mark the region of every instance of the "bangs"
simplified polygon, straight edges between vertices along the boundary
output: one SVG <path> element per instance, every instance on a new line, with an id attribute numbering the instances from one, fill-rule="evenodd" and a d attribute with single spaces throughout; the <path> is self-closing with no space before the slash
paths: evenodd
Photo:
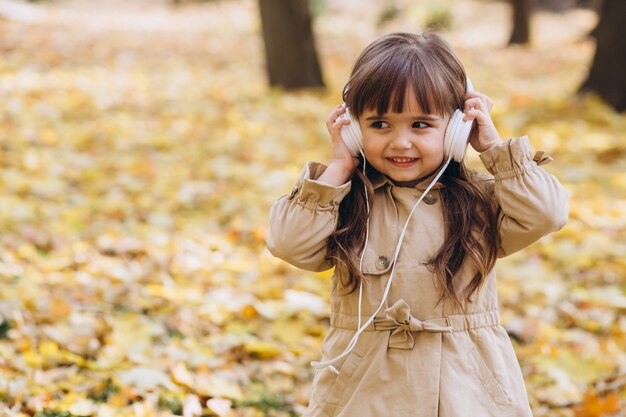
<path id="1" fill-rule="evenodd" d="M 426 114 L 436 114 L 442 116 L 452 114 L 454 110 L 463 106 L 466 84 L 464 71 L 458 60 L 431 54 L 421 53 L 411 45 L 399 48 L 390 48 L 385 51 L 380 51 L 376 57 L 356 67 L 348 84 L 344 90 L 344 100 L 358 118 L 367 110 L 375 110 L 379 116 L 389 112 L 400 113 L 405 109 L 407 88 L 412 88 L 421 110 Z"/>

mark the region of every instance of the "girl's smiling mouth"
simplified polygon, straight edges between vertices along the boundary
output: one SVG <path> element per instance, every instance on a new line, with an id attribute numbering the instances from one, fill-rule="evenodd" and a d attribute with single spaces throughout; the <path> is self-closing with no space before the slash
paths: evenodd
<path id="1" fill-rule="evenodd" d="M 413 165 L 418 159 L 419 158 L 403 157 L 388 157 L 387 160 L 393 165 L 399 167 L 407 167 Z"/>

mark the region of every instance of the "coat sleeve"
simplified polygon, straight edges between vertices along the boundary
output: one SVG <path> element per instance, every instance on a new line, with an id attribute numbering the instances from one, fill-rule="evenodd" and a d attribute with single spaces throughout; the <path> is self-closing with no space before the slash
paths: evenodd
<path id="1" fill-rule="evenodd" d="M 315 181 L 325 171 L 326 166 L 313 162 L 308 162 L 303 170 L 290 194 L 280 197 L 272 206 L 270 210 L 270 221 L 267 247 L 272 254 L 299 268 L 314 271 L 321 271 L 329 269 L 334 266 L 325 260 L 327 249 L 327 239 L 335 231 L 338 221 L 338 207 L 343 198 L 347 195 L 351 187 L 350 181 L 340 186 L 334 186 Z"/>
<path id="2" fill-rule="evenodd" d="M 537 153 L 533 160 L 528 137 L 524 137 L 511 139 L 480 155 L 482 162 L 495 179 L 494 189 L 495 197 L 498 207 L 499 244 L 498 257 L 503 257 L 523 249 L 549 233 L 560 230 L 567 223 L 569 211 L 568 193 L 555 177 L 542 169 L 539 165 L 550 161 L 552 158 L 541 158 L 542 153 Z"/>

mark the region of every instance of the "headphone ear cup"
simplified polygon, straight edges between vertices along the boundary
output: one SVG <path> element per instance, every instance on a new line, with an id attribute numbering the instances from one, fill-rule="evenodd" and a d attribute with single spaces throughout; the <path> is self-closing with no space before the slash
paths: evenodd
<path id="1" fill-rule="evenodd" d="M 346 111 L 337 119 L 342 120 L 350 120 L 350 124 L 342 126 L 341 133 L 342 138 L 345 144 L 348 148 L 352 155 L 356 157 L 360 155 L 363 149 L 363 144 L 362 135 L 359 124 L 358 120 L 352 117 L 348 108 L 346 107 Z"/>
<path id="2" fill-rule="evenodd" d="M 444 154 L 446 159 L 451 158 L 457 162 L 461 162 L 465 153 L 465 149 L 467 145 L 471 131 L 473 120 L 468 121 L 464 121 L 465 114 L 459 110 L 455 110 L 449 121 L 444 137 Z"/>

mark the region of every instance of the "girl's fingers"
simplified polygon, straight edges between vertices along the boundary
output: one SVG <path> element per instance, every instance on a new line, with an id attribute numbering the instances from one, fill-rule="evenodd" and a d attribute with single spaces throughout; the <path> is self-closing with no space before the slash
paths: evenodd
<path id="1" fill-rule="evenodd" d="M 486 95 L 482 93 L 477 91 L 472 91 L 474 92 L 467 92 L 465 95 L 466 100 L 467 100 L 475 98 L 479 99 L 484 102 L 490 111 L 493 106 L 494 102 Z"/>
<path id="2" fill-rule="evenodd" d="M 490 107 L 488 102 L 481 98 L 475 97 L 467 99 L 466 99 L 464 104 L 464 108 L 467 109 L 474 107 L 475 108 L 482 108 L 480 109 L 485 110 L 489 111 L 491 107 Z"/>
<path id="3" fill-rule="evenodd" d="M 463 120 L 467 121 L 475 119 L 480 123 L 482 123 L 483 122 L 485 117 L 485 113 L 479 109 L 473 108 L 465 111 L 465 116 Z"/>
<path id="4" fill-rule="evenodd" d="M 349 124 L 350 122 L 351 121 L 347 118 L 337 118 L 334 122 L 333 124 L 340 125 Z"/>
<path id="5" fill-rule="evenodd" d="M 345 108 L 341 105 L 337 105 L 336 107 L 332 109 L 329 116 L 335 115 L 333 116 L 337 117 L 342 114 L 345 113 Z"/>
<path id="6" fill-rule="evenodd" d="M 350 120 L 348 119 L 340 119 L 338 118 L 332 123 L 331 128 L 333 129 L 337 129 L 344 125 L 346 125 L 350 123 Z"/>
<path id="7" fill-rule="evenodd" d="M 336 122 L 338 118 L 341 114 L 345 113 L 345 109 L 342 105 L 338 105 L 330 112 L 326 120 L 326 124 L 329 129 L 330 129 L 332 125 Z"/>
<path id="8" fill-rule="evenodd" d="M 472 98 L 465 101 L 464 110 L 465 115 L 464 120 L 470 120 L 474 118 L 478 118 L 482 119 L 482 115 L 489 112 L 486 104 L 480 99 L 476 98 Z"/>
<path id="9" fill-rule="evenodd" d="M 327 117 L 326 122 L 327 125 L 332 125 L 332 124 L 337 118 L 340 114 L 340 106 L 337 106 L 331 110 Z"/>
<path id="10" fill-rule="evenodd" d="M 340 138 L 341 136 L 340 132 L 342 127 L 350 123 L 350 120 L 346 119 L 340 119 L 338 114 L 336 119 L 329 118 L 327 121 L 327 127 L 330 134 L 333 140 Z"/>
<path id="11" fill-rule="evenodd" d="M 472 110 L 475 109 L 479 110 L 483 114 L 489 115 L 490 111 L 493 106 L 493 102 L 489 99 L 484 99 L 481 97 L 474 97 L 466 99 L 464 106 L 464 112 L 468 117 L 464 118 L 467 120 L 471 119 L 473 114 Z"/>
<path id="12" fill-rule="evenodd" d="M 476 124 L 472 130 L 470 142 L 477 151 L 482 152 L 493 146 L 493 144 L 501 143 L 501 139 L 492 121 L 490 113 L 494 103 L 489 97 L 482 93 L 478 92 L 470 92 L 465 95 L 464 111 L 465 115 L 464 120 L 476 120 Z"/>

